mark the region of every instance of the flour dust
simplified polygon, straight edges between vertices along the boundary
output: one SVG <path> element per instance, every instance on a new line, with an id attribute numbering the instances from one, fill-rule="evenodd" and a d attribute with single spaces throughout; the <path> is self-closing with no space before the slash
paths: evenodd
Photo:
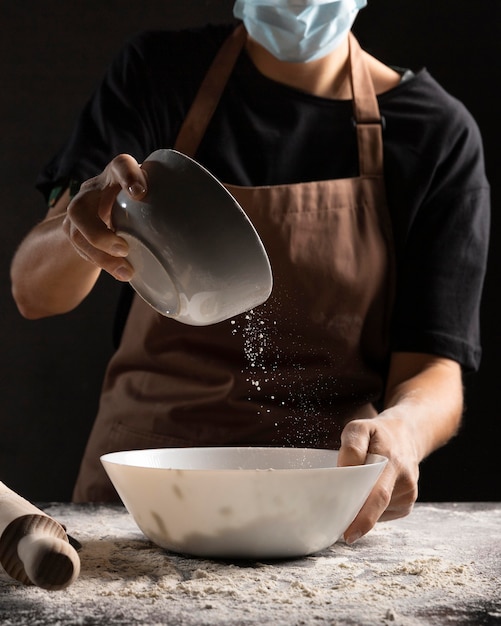
<path id="1" fill-rule="evenodd" d="M 275 427 L 294 432 L 296 443 L 312 444 L 312 420 L 315 421 L 316 436 L 319 441 L 328 435 L 327 427 L 323 430 L 321 417 L 325 416 L 326 398 L 335 396 L 334 381 L 326 378 L 325 372 L 315 372 L 310 366 L 307 373 L 303 363 L 305 353 L 311 362 L 314 356 L 302 340 L 300 329 L 292 327 L 289 319 L 285 325 L 273 313 L 273 307 L 265 303 L 257 309 L 253 309 L 236 319 L 231 320 L 232 334 L 241 337 L 245 362 L 242 372 L 248 385 L 248 400 L 257 404 L 257 415 L 272 418 L 276 415 Z M 298 436 L 305 441 L 297 441 Z"/>

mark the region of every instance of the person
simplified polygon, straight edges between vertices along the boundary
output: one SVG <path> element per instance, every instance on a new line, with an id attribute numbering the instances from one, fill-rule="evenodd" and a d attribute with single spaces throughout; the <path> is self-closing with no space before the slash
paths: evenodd
<path id="1" fill-rule="evenodd" d="M 296 1 L 237 0 L 234 5 L 235 23 L 178 31 L 151 31 L 136 36 L 121 49 L 85 107 L 67 143 L 43 171 L 37 184 L 49 202 L 48 215 L 25 236 L 14 256 L 11 269 L 13 296 L 22 315 L 34 319 L 68 312 L 78 306 L 91 291 L 103 269 L 122 282 L 131 302 L 118 315 L 126 320 L 104 380 L 98 413 L 82 462 L 73 497 L 75 501 L 112 500 L 117 496 L 100 465 L 99 455 L 113 450 L 167 446 L 258 445 L 338 447 L 340 465 L 363 464 L 369 452 L 382 454 L 390 460 L 360 512 L 344 534 L 350 544 L 371 530 L 377 521 L 408 515 L 417 499 L 420 462 L 456 435 L 463 416 L 463 373 L 477 370 L 480 362 L 479 311 L 489 235 L 489 185 L 485 175 L 481 137 L 471 114 L 423 69 L 416 71 L 385 65 L 360 47 L 350 28 L 366 0 Z M 132 292 L 127 284 L 135 271 L 127 259 L 127 243 L 113 232 L 110 212 L 119 189 L 140 200 L 148 193 L 148 180 L 139 164 L 157 148 L 172 148 L 196 159 L 226 185 L 247 212 L 268 251 L 274 278 L 273 294 L 265 304 L 241 316 L 207 327 L 190 327 L 160 315 Z"/>

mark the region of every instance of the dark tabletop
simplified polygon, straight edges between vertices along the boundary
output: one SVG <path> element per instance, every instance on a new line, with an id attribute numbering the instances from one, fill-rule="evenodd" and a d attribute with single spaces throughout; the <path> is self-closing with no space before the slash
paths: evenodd
<path id="1" fill-rule="evenodd" d="M 420 626 L 463 625 L 482 626 L 501 625 L 501 503 L 462 503 L 458 504 L 418 504 L 406 519 L 378 524 L 372 532 L 351 547 L 341 542 L 316 555 L 294 560 L 257 562 L 232 562 L 191 558 L 166 552 L 146 540 L 123 507 L 116 505 L 82 505 L 60 504 L 38 505 L 50 515 L 65 525 L 69 534 L 80 542 L 81 574 L 71 586 L 61 591 L 49 591 L 21 585 L 0 571 L 0 625 L 56 626 L 105 624 L 109 626 L 135 624 L 179 626 L 246 625 L 295 626 L 305 625 L 326 626 Z"/>

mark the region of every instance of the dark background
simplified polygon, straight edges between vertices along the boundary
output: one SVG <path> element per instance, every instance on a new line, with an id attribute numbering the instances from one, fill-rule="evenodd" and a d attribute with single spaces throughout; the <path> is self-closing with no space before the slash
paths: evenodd
<path id="1" fill-rule="evenodd" d="M 25 321 L 17 312 L 10 295 L 9 266 L 14 250 L 28 229 L 46 213 L 43 201 L 33 186 L 37 173 L 68 135 L 77 114 L 114 53 L 125 40 L 144 28 L 174 28 L 230 20 L 233 0 L 70 0 L 0 0 L 0 140 L 1 225 L 0 268 L 0 480 L 32 501 L 69 500 L 83 447 L 94 417 L 104 366 L 112 351 L 111 336 L 112 319 L 118 291 L 113 279 L 103 276 L 93 294 L 75 311 L 65 316 L 39 321 Z M 496 241 L 501 235 L 497 210 L 501 197 L 501 159 L 498 146 L 500 137 L 497 93 L 499 85 L 501 2 L 496 0 L 369 0 L 369 6 L 360 13 L 354 29 L 364 47 L 387 63 L 418 69 L 424 65 L 445 88 L 465 103 L 480 125 L 484 140 L 488 175 L 492 186 L 493 216 L 490 264 L 485 287 L 482 320 L 484 356 L 480 373 L 465 379 L 467 406 L 463 428 L 457 438 L 422 463 L 421 500 L 501 500 L 501 491 L 498 467 L 500 426 L 497 358 L 501 345 L 499 328 L 500 306 L 496 293 L 501 259 Z"/>

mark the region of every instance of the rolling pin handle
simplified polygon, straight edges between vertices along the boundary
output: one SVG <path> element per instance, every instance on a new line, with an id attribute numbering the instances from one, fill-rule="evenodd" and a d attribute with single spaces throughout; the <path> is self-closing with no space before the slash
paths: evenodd
<path id="1" fill-rule="evenodd" d="M 76 579 L 80 571 L 80 560 L 76 550 L 70 542 L 63 526 L 25 499 L 0 482 L 0 564 L 9 576 L 24 584 L 34 584 L 46 589 L 63 589 Z"/>
<path id="2" fill-rule="evenodd" d="M 69 585 L 78 577 L 80 569 L 80 560 L 75 550 L 69 542 L 58 537 L 35 533 L 24 535 L 18 542 L 17 551 L 19 558 L 22 562 L 26 574 L 33 584 L 48 590 L 62 589 Z"/>

